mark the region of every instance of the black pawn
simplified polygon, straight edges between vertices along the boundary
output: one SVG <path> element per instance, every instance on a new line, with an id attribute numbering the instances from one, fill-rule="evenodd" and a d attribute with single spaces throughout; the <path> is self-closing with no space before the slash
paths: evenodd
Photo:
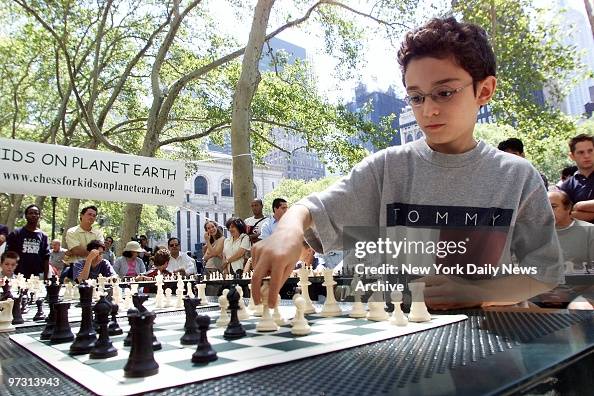
<path id="1" fill-rule="evenodd" d="M 196 352 L 192 356 L 191 363 L 206 363 L 214 361 L 218 358 L 215 350 L 211 346 L 207 339 L 207 333 L 211 320 L 209 316 L 205 315 L 198 315 L 196 319 L 197 324 L 199 331 L 200 336 Z"/>
<path id="2" fill-rule="evenodd" d="M 30 292 L 29 295 L 29 303 L 27 304 L 32 305 L 36 302 L 34 302 L 34 297 L 35 293 L 34 292 Z"/>
<path id="3" fill-rule="evenodd" d="M 199 303 L 200 299 L 194 298 L 184 297 L 184 305 L 186 317 L 184 328 L 185 332 L 183 336 L 180 339 L 180 343 L 183 345 L 195 345 L 198 343 L 199 339 L 198 329 L 197 325 L 196 320 L 197 315 L 196 308 Z"/>
<path id="4" fill-rule="evenodd" d="M 53 305 L 59 301 L 59 297 L 60 285 L 56 281 L 56 277 L 52 276 L 50 284 L 46 285 L 46 292 L 47 290 L 46 298 L 48 301 L 50 311 L 48 316 L 46 319 L 46 325 L 40 336 L 40 340 L 49 340 L 53 332 L 54 327 L 55 323 L 55 315 Z"/>
<path id="5" fill-rule="evenodd" d="M 38 299 L 35 303 L 37 307 L 37 311 L 34 317 L 33 318 L 34 321 L 40 321 L 45 319 L 46 318 L 44 313 L 43 310 L 43 299 Z"/>
<path id="6" fill-rule="evenodd" d="M 112 303 L 111 314 L 111 320 L 108 325 L 108 331 L 110 336 L 120 335 L 123 334 L 123 330 L 120 327 L 117 321 L 117 316 L 118 310 L 119 308 L 117 304 Z"/>
<path id="7" fill-rule="evenodd" d="M 55 324 L 53 332 L 50 338 L 50 344 L 56 344 L 73 341 L 74 340 L 74 336 L 71 330 L 70 325 L 68 319 L 68 310 L 70 307 L 70 302 L 59 302 L 54 304 L 55 316 Z"/>
<path id="8" fill-rule="evenodd" d="M 13 325 L 22 324 L 24 323 L 24 320 L 22 316 L 21 307 L 22 296 L 20 293 L 14 300 L 12 311 L 13 318 L 12 323 Z"/>
<path id="9" fill-rule="evenodd" d="M 151 312 L 146 312 L 140 313 L 137 308 L 132 308 L 127 311 L 130 328 L 130 333 L 132 336 L 132 344 L 128 360 L 124 368 L 124 373 L 125 377 L 132 378 L 147 377 L 158 373 L 159 366 L 154 358 L 154 353 L 152 348 L 153 340 L 151 336 L 153 334 L 152 327 L 155 318 L 155 314 Z"/>
<path id="10" fill-rule="evenodd" d="M 79 331 L 76 336 L 75 340 L 70 347 L 70 355 L 88 354 L 95 345 L 97 338 L 93 325 L 92 298 L 93 288 L 84 282 L 79 286 L 80 304 L 82 310 L 81 319 L 81 323 Z"/>
<path id="11" fill-rule="evenodd" d="M 20 292 L 21 298 L 21 314 L 23 315 L 28 313 L 29 311 L 28 304 L 29 302 L 28 291 L 29 290 L 25 289 Z"/>
<path id="12" fill-rule="evenodd" d="M 111 311 L 111 304 L 106 300 L 105 296 L 101 296 L 98 302 L 95 304 L 94 309 L 95 316 L 100 328 L 99 333 L 99 337 L 95 344 L 95 346 L 91 349 L 89 358 L 93 359 L 102 359 L 112 357 L 117 355 L 117 349 L 113 346 L 108 334 L 108 329 L 109 315 Z"/>
<path id="13" fill-rule="evenodd" d="M 230 291 L 227 294 L 227 298 L 229 302 L 229 307 L 231 314 L 230 321 L 224 333 L 224 338 L 229 340 L 241 338 L 246 336 L 246 332 L 242 325 L 238 319 L 237 312 L 239 308 L 239 304 L 238 304 L 240 296 L 235 287 L 232 287 Z"/>
<path id="14" fill-rule="evenodd" d="M 9 280 L 8 279 L 4 279 L 4 283 L 2 287 L 2 297 L 0 300 L 3 301 L 10 299 L 13 299 L 14 301 L 14 297 L 11 292 L 11 285 Z"/>

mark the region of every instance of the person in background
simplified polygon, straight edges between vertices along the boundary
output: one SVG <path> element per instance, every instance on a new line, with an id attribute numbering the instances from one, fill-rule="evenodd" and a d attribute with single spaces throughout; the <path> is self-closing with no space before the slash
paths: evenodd
<path id="1" fill-rule="evenodd" d="M 244 256 L 250 249 L 250 243 L 249 238 L 245 232 L 246 230 L 246 226 L 243 220 L 239 218 L 233 217 L 226 221 L 226 227 L 229 231 L 231 235 L 224 240 L 223 251 L 223 266 L 225 275 L 228 273 L 235 274 L 237 270 L 242 270 L 244 267 Z"/>
<path id="2" fill-rule="evenodd" d="M 103 241 L 97 240 L 93 240 L 88 243 L 86 248 L 88 252 L 87 257 L 73 264 L 73 275 L 75 280 L 79 283 L 88 279 L 97 279 L 100 274 L 106 277 L 112 277 L 117 275 L 111 265 L 107 260 L 103 259 L 104 245 Z"/>
<path id="3" fill-rule="evenodd" d="M 523 142 L 517 138 L 510 138 L 499 143 L 498 149 L 505 152 L 525 158 Z M 546 191 L 549 185 L 547 177 L 543 173 L 539 172 L 544 184 Z"/>
<path id="4" fill-rule="evenodd" d="M 125 277 L 134 277 L 146 271 L 144 263 L 139 257 L 144 251 L 139 243 L 135 241 L 131 241 L 126 244 L 121 257 L 117 258 L 113 266 L 114 271 L 122 278 Z"/>
<path id="5" fill-rule="evenodd" d="M 257 243 L 260 239 L 261 228 L 267 218 L 263 214 L 263 204 L 261 199 L 254 199 L 251 203 L 251 208 L 253 216 L 246 218 L 244 221 L 247 227 L 246 232 L 249 237 L 252 244 Z"/>
<path id="6" fill-rule="evenodd" d="M 573 165 L 568 165 L 561 170 L 560 179 L 555 186 L 560 187 L 563 183 L 563 182 L 576 173 L 578 169 L 577 166 Z"/>
<path id="7" fill-rule="evenodd" d="M 49 260 L 50 270 L 53 274 L 59 277 L 63 270 L 65 266 L 64 260 L 66 249 L 61 247 L 61 242 L 58 238 L 51 241 L 51 248 Z"/>
<path id="8" fill-rule="evenodd" d="M 16 229 L 8 235 L 6 244 L 6 251 L 13 251 L 18 253 L 20 258 L 19 265 L 16 271 L 17 274 L 23 274 L 27 279 L 32 275 L 39 276 L 42 272 L 44 279 L 48 279 L 50 250 L 49 249 L 48 236 L 38 228 L 39 220 L 41 216 L 41 210 L 37 205 L 33 204 L 25 207 L 25 213 L 26 225 Z"/>
<path id="9" fill-rule="evenodd" d="M 136 277 L 136 280 L 152 280 L 159 273 L 165 276 L 172 274 L 167 270 L 170 258 L 170 252 L 165 248 L 158 248 L 155 253 L 152 260 L 153 265 L 148 271 Z"/>
<path id="10" fill-rule="evenodd" d="M 277 198 L 273 200 L 272 206 L 273 210 L 273 215 L 271 218 L 267 218 L 263 223 L 261 230 L 260 239 L 262 240 L 268 238 L 274 231 L 278 223 L 287 210 L 288 208 L 287 201 L 281 198 Z"/>
<path id="11" fill-rule="evenodd" d="M 19 256 L 16 252 L 12 251 L 7 251 L 0 256 L 0 279 L 6 278 L 11 279 L 16 278 L 15 271 L 18 265 Z"/>
<path id="12" fill-rule="evenodd" d="M 168 270 L 174 274 L 178 273 L 183 276 L 187 275 L 196 274 L 196 267 L 195 263 L 192 258 L 185 254 L 180 254 L 180 240 L 175 237 L 171 237 L 168 241 L 168 246 L 171 256 L 169 262 Z"/>
<path id="13" fill-rule="evenodd" d="M 98 213 L 97 207 L 92 205 L 82 208 L 79 218 L 80 222 L 78 226 L 73 227 L 67 230 L 66 235 L 66 246 L 68 249 L 65 256 L 65 262 L 67 266 L 86 257 L 89 252 L 86 250 L 86 246 L 93 240 L 97 240 L 103 243 L 104 239 L 103 233 L 98 228 L 94 228 L 93 225 Z"/>
<path id="14" fill-rule="evenodd" d="M 208 276 L 217 271 L 222 273 L 224 269 L 223 264 L 223 248 L 225 239 L 216 222 L 209 220 L 204 224 L 205 236 L 205 243 L 203 247 L 203 261 L 206 272 Z"/>
<path id="15" fill-rule="evenodd" d="M 103 254 L 103 258 L 109 261 L 112 266 L 114 265 L 115 261 L 115 255 L 113 251 L 112 250 L 114 239 L 110 236 L 109 236 L 105 238 L 105 250 Z"/>
<path id="16" fill-rule="evenodd" d="M 6 243 L 5 245 L 7 235 L 9 234 L 9 231 L 7 226 L 3 224 L 0 224 L 0 255 L 5 252 Z"/>
<path id="17" fill-rule="evenodd" d="M 573 218 L 594 223 L 594 137 L 586 134 L 581 134 L 574 137 L 569 141 L 570 157 L 575 163 L 578 169 L 571 177 L 567 178 L 559 188 L 567 193 L 573 205 L 572 216 Z"/>
<path id="18" fill-rule="evenodd" d="M 140 235 L 139 239 L 140 245 L 144 252 L 140 253 L 139 252 L 139 257 L 143 262 L 145 266 L 145 267 L 147 271 L 150 266 L 150 260 L 152 253 L 152 251 L 148 244 L 148 240 L 146 235 Z"/>

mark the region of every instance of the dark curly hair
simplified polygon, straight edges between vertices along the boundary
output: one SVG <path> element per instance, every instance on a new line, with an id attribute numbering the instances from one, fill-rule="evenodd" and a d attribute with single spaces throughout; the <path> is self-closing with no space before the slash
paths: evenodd
<path id="1" fill-rule="evenodd" d="M 430 57 L 441 59 L 451 57 L 466 71 L 470 74 L 473 80 L 473 87 L 476 95 L 476 84 L 489 76 L 496 76 L 496 59 L 485 30 L 475 24 L 465 23 L 460 23 L 453 17 L 443 19 L 437 18 L 432 19 L 422 26 L 407 33 L 398 52 L 398 61 L 401 67 L 403 83 L 406 87 L 404 79 L 410 61 L 417 58 Z"/>
<path id="2" fill-rule="evenodd" d="M 236 217 L 230 217 L 232 218 L 228 219 L 225 225 L 228 230 L 230 230 L 230 226 L 233 225 L 238 229 L 240 235 L 246 233 L 246 225 L 244 221 L 240 218 Z"/>

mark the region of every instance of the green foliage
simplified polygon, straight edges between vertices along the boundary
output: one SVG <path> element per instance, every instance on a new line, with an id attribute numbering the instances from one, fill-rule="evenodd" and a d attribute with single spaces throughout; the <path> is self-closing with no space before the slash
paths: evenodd
<path id="1" fill-rule="evenodd" d="M 336 176 L 326 177 L 327 178 L 306 182 L 308 181 L 286 179 L 281 182 L 274 190 L 267 194 L 265 196 L 263 200 L 264 209 L 264 213 L 268 215 L 272 215 L 272 203 L 275 198 L 284 198 L 290 207 L 301 199 L 313 193 L 322 191 L 340 179 L 341 178 Z"/>
<path id="2" fill-rule="evenodd" d="M 535 166 L 553 180 L 557 178 L 562 164 L 566 162 L 564 143 L 575 133 L 575 121 L 548 104 L 543 107 L 536 103 L 534 93 L 546 87 L 553 102 L 561 99 L 576 82 L 590 75 L 586 70 L 573 46 L 562 44 L 563 34 L 560 27 L 561 14 L 556 18 L 551 18 L 547 11 L 536 7 L 528 0 L 472 0 L 456 3 L 455 12 L 461 14 L 464 20 L 482 26 L 490 36 L 497 59 L 498 67 L 498 87 L 491 105 L 499 123 L 513 126 L 516 132 L 516 136 L 524 141 L 527 156 Z"/>

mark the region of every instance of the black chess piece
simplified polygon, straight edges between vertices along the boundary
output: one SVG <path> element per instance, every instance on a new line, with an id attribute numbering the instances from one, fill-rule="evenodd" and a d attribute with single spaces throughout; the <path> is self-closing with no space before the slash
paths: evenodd
<path id="1" fill-rule="evenodd" d="M 231 313 L 231 317 L 228 325 L 224 333 L 224 338 L 228 340 L 237 339 L 246 336 L 246 332 L 242 325 L 238 319 L 237 312 L 239 308 L 239 300 L 240 296 L 238 292 L 235 287 L 232 287 L 230 291 L 227 294 L 227 298 L 229 302 L 229 308 Z"/>
<path id="2" fill-rule="evenodd" d="M 11 281 L 8 279 L 4 279 L 4 283 L 2 287 L 2 297 L 0 301 L 4 301 L 9 299 L 13 299 L 14 301 L 14 296 L 12 295 L 11 288 Z"/>
<path id="3" fill-rule="evenodd" d="M 120 335 L 123 334 L 123 330 L 120 327 L 117 321 L 118 305 L 114 303 L 112 303 L 111 314 L 111 319 L 108 325 L 108 331 L 110 336 Z"/>
<path id="4" fill-rule="evenodd" d="M 149 311 L 142 305 L 149 297 L 148 295 L 144 294 L 137 293 L 132 296 L 133 304 L 136 309 L 142 314 Z M 153 351 L 156 351 L 162 349 L 162 345 L 156 338 L 153 333 L 152 340 L 153 338 Z M 127 336 L 124 341 L 124 346 L 131 346 L 132 336 L 130 330 Z"/>
<path id="5" fill-rule="evenodd" d="M 39 298 L 41 299 L 37 299 L 37 300 L 35 303 L 37 307 L 37 311 L 34 317 L 33 316 L 33 321 L 38 321 L 45 320 L 45 315 L 43 311 L 43 299 Z"/>
<path id="6" fill-rule="evenodd" d="M 191 363 L 206 363 L 214 361 L 218 359 L 216 352 L 208 341 L 207 337 L 207 333 L 211 320 L 209 316 L 205 315 L 197 315 L 196 321 L 199 331 L 200 338 L 198 343 L 196 352 L 192 356 Z"/>
<path id="7" fill-rule="evenodd" d="M 13 325 L 22 324 L 24 323 L 24 320 L 22 316 L 21 307 L 22 296 L 19 292 L 18 297 L 14 298 L 14 301 L 12 311 L 13 318 L 12 323 Z"/>
<path id="8" fill-rule="evenodd" d="M 80 297 L 80 305 L 82 310 L 81 319 L 81 323 L 79 331 L 76 336 L 75 341 L 71 344 L 69 354 L 72 355 L 88 354 L 95 345 L 97 338 L 93 324 L 92 301 L 93 287 L 88 285 L 85 281 L 82 284 L 78 286 Z"/>
<path id="9" fill-rule="evenodd" d="M 29 303 L 28 290 L 26 289 L 20 291 L 21 299 L 21 314 L 23 315 L 28 313 L 29 312 L 28 303 Z"/>
<path id="10" fill-rule="evenodd" d="M 50 344 L 56 344 L 69 342 L 74 340 L 74 336 L 71 330 L 70 325 L 68 319 L 68 310 L 70 307 L 70 302 L 59 302 L 54 304 L 55 316 L 55 324 L 54 329 L 50 338 Z"/>
<path id="11" fill-rule="evenodd" d="M 54 327 L 55 323 L 55 315 L 53 305 L 59 301 L 59 295 L 60 287 L 55 276 L 51 276 L 50 283 L 46 285 L 46 298 L 47 298 L 50 311 L 48 316 L 46 319 L 46 325 L 40 336 L 40 340 L 49 340 L 53 332 Z"/>
<path id="12" fill-rule="evenodd" d="M 187 297 L 183 298 L 186 317 L 184 328 L 185 331 L 183 336 L 180 339 L 180 343 L 183 345 L 196 345 L 199 340 L 198 328 L 196 323 L 196 319 L 197 315 L 196 308 L 201 300 L 197 298 L 192 298 Z"/>
<path id="13" fill-rule="evenodd" d="M 28 305 L 32 305 L 36 303 L 34 300 L 35 292 L 30 292 L 29 295 L 29 300 Z"/>
<path id="14" fill-rule="evenodd" d="M 108 328 L 109 316 L 111 309 L 111 305 L 105 296 L 101 296 L 99 300 L 95 305 L 93 309 L 99 326 L 99 337 L 95 344 L 95 346 L 91 349 L 89 357 L 92 359 L 103 359 L 115 356 L 118 354 L 117 349 L 112 344 L 111 340 L 109 339 Z"/>
<path id="15" fill-rule="evenodd" d="M 142 313 L 136 308 L 132 308 L 127 311 L 130 328 L 130 333 L 132 336 L 132 344 L 128 360 L 124 368 L 124 373 L 125 377 L 134 378 L 145 377 L 157 374 L 159 367 L 154 358 L 154 353 L 152 347 L 154 334 L 152 328 L 155 317 L 155 313 L 146 311 Z"/>

